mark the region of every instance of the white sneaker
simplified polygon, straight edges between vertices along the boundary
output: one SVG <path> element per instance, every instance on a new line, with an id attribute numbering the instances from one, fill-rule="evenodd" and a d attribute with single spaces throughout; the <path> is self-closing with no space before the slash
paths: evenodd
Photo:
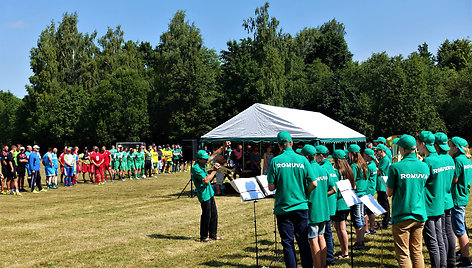
<path id="1" fill-rule="evenodd" d="M 146 178 L 146 175 L 143 175 L 143 178 Z"/>

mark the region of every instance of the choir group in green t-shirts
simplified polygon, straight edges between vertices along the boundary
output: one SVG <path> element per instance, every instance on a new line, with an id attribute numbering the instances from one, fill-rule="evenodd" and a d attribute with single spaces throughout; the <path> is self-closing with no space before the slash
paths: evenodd
<path id="1" fill-rule="evenodd" d="M 323 267 L 334 264 L 336 258 L 341 259 L 349 257 L 348 235 L 346 229 L 346 221 L 349 215 L 356 230 L 356 242 L 352 250 L 361 250 L 364 246 L 364 234 L 376 235 L 376 228 L 388 229 L 391 223 L 396 257 L 399 267 L 425 267 L 422 249 L 423 238 L 430 257 L 430 267 L 470 267 L 469 254 L 469 240 L 467 234 L 465 220 L 465 208 L 468 204 L 470 187 L 472 183 L 472 163 L 467 141 L 459 137 L 454 137 L 449 140 L 446 134 L 423 131 L 415 137 L 405 134 L 393 141 L 398 147 L 401 160 L 392 164 L 392 153 L 385 138 L 381 137 L 374 140 L 374 147 L 363 149 L 356 144 L 352 144 L 345 150 L 337 149 L 330 153 L 325 145 L 306 145 L 296 154 L 292 148 L 293 142 L 289 132 L 280 132 L 277 138 L 282 153 L 272 159 L 268 174 L 269 189 L 276 190 L 274 205 L 274 212 L 278 220 L 278 227 L 284 249 L 285 263 L 287 267 L 296 267 L 296 260 L 294 248 L 294 236 L 305 238 L 297 240 L 303 267 Z M 361 203 L 348 207 L 337 188 L 336 182 L 347 179 L 358 196 L 368 195 L 377 196 L 378 203 L 388 212 L 383 214 L 381 224 L 375 227 L 375 215 Z M 340 243 L 340 251 L 335 254 L 333 237 L 331 231 L 331 222 L 334 226 Z M 456 238 L 459 243 L 459 250 L 456 254 Z M 308 259 L 308 251 L 311 252 L 312 258 Z M 391 197 L 391 209 L 388 197 Z M 300 159 L 300 154 L 306 157 Z"/>

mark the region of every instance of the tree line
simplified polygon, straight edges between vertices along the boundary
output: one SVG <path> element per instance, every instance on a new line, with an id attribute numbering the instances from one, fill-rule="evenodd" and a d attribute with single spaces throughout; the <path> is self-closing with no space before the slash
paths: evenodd
<path id="1" fill-rule="evenodd" d="M 206 47 L 198 27 L 186 19 L 185 11 L 177 11 L 160 37 L 159 43 L 154 48 L 150 43 L 125 40 L 120 26 L 108 29 L 105 35 L 98 37 L 96 32 L 83 34 L 77 30 L 78 13 L 65 13 L 59 23 L 52 22 L 40 34 L 36 46 L 30 50 L 30 63 L 33 74 L 29 79 L 26 96 L 21 100 L 9 92 L 0 92 L 0 140 L 1 144 L 22 143 L 34 143 L 49 145 L 75 144 L 79 145 L 108 144 L 118 141 L 177 141 L 184 138 L 197 138 L 256 102 L 274 105 L 321 112 L 364 134 L 369 138 L 397 134 L 414 133 L 424 129 L 472 138 L 472 45 L 470 39 L 445 40 L 435 54 L 429 51 L 427 43 L 420 44 L 417 50 L 405 57 L 401 55 L 390 56 L 385 52 L 375 53 L 363 62 L 354 61 L 345 39 L 346 32 L 343 24 L 334 19 L 316 27 L 304 28 L 294 35 L 284 32 L 277 19 L 269 15 L 269 3 L 256 9 L 253 16 L 243 20 L 242 27 L 249 33 L 245 39 L 227 41 L 227 49 L 218 52 Z"/>

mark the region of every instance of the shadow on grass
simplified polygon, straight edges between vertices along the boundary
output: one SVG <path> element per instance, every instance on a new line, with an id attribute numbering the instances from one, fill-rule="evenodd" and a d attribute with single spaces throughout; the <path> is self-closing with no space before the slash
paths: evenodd
<path id="1" fill-rule="evenodd" d="M 153 234 L 149 235 L 146 235 L 150 238 L 155 239 L 162 239 L 179 240 L 195 240 L 194 238 L 190 237 L 183 236 L 179 236 L 164 234 Z"/>
<path id="2" fill-rule="evenodd" d="M 247 268 L 251 267 L 251 268 L 256 266 L 254 265 L 247 265 L 236 262 L 236 263 L 231 262 L 217 261 L 210 261 L 202 263 L 200 265 L 211 267 L 247 267 Z"/>

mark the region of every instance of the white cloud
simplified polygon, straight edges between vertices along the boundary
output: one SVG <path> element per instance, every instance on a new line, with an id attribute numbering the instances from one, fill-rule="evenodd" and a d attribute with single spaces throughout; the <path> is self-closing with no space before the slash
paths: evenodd
<path id="1" fill-rule="evenodd" d="M 13 29 L 26 28 L 30 26 L 29 24 L 22 20 L 17 20 L 19 21 L 8 22 L 6 25 L 7 28 Z"/>

